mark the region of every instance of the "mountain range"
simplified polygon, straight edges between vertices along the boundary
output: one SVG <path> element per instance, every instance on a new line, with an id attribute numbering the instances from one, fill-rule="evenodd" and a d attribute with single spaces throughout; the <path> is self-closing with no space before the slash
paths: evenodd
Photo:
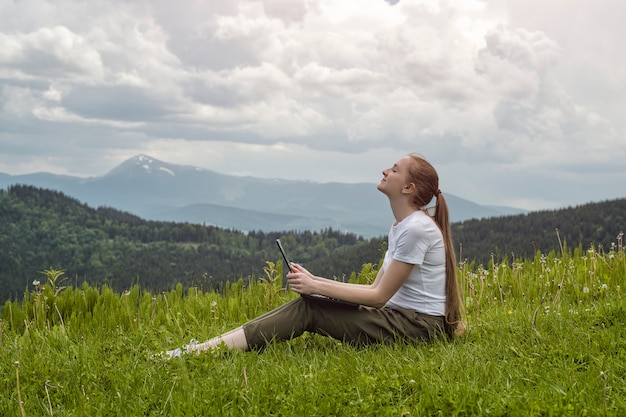
<path id="1" fill-rule="evenodd" d="M 242 231 L 258 230 L 265 231 L 289 231 L 333 229 L 366 237 L 382 236 L 386 234 L 392 220 L 387 198 L 370 183 L 321 183 L 283 179 L 267 179 L 226 175 L 198 167 L 166 163 L 146 155 L 137 155 L 121 164 L 103 176 L 87 178 L 46 173 L 18 175 L 0 174 L 0 189 L 15 184 L 29 185 L 61 192 L 94 207 L 104 206 L 126 211 L 148 220 L 155 220 L 204 224 Z M 452 222 L 524 213 L 524 210 L 508 207 L 486 206 L 446 193 Z"/>

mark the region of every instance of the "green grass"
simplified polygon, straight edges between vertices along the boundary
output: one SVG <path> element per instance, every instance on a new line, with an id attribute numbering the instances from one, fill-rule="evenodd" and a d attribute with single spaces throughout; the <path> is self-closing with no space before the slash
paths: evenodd
<path id="1" fill-rule="evenodd" d="M 467 306 L 468 333 L 460 339 L 415 346 L 400 343 L 359 349 L 309 333 L 288 343 L 274 343 L 262 352 L 220 352 L 165 361 L 151 359 L 151 354 L 186 343 L 192 338 L 203 340 L 238 325 L 296 296 L 280 291 L 280 269 L 268 262 L 265 279 L 243 280 L 218 292 L 183 291 L 181 286 L 168 293 L 152 294 L 136 286 L 119 295 L 106 287 L 63 288 L 55 270 L 46 271 L 45 281 L 20 301 L 5 302 L 0 330 L 0 416 L 224 416 L 286 415 L 309 416 L 475 416 L 613 416 L 626 415 L 626 303 L 621 289 L 626 277 L 626 257 L 620 247 L 603 254 L 593 248 L 562 255 L 539 255 L 529 260 L 503 260 L 484 267 L 463 263 L 459 269 Z M 355 280 L 369 281 L 376 271 L 368 264 Z"/>

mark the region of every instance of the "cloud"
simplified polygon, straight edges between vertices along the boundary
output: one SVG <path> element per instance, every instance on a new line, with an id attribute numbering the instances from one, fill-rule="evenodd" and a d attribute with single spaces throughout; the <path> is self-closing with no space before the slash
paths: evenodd
<path id="1" fill-rule="evenodd" d="M 23 35 L 17 35 L 11 38 L 4 35 L 0 48 L 5 49 L 1 59 L 6 66 L 12 69 L 29 68 L 22 73 L 25 77 L 39 78 L 51 76 L 62 79 L 84 77 L 88 79 L 101 76 L 103 68 L 99 52 L 88 45 L 85 38 L 72 32 L 63 26 L 41 28 L 34 32 Z"/>
<path id="2" fill-rule="evenodd" d="M 63 162 L 72 157 L 90 159 L 84 167 L 63 168 L 84 173 L 133 156 L 127 152 L 148 153 L 166 160 L 174 154 L 183 162 L 219 154 L 221 158 L 268 159 L 257 172 L 258 176 L 274 175 L 271 167 L 281 161 L 280 149 L 293 149 L 322 164 L 325 158 L 336 164 L 341 154 L 353 163 L 369 164 L 372 155 L 420 151 L 457 174 L 469 160 L 489 168 L 466 178 L 479 183 L 498 169 L 515 176 L 526 170 L 598 171 L 593 166 L 617 167 L 626 155 L 623 136 L 626 125 L 621 115 L 625 74 L 618 41 L 625 33 L 609 8 L 576 3 L 583 16 L 553 0 L 547 0 L 543 13 L 535 13 L 524 1 L 372 0 L 238 0 L 230 2 L 190 2 L 95 0 L 91 2 L 24 0 L 0 5 L 0 147 L 17 153 L 0 158 L 0 171 L 9 170 L 20 149 Z M 593 23 L 585 32 L 572 29 L 566 22 Z M 312 166 L 300 176 L 321 179 L 320 170 Z M 607 50 L 599 63 L 592 56 L 601 44 Z M 81 154 L 83 149 L 97 149 L 98 157 Z M 37 148 L 43 136 L 50 146 Z M 611 103 L 601 100 L 609 93 Z M 255 172 L 232 168 L 232 172 Z"/>

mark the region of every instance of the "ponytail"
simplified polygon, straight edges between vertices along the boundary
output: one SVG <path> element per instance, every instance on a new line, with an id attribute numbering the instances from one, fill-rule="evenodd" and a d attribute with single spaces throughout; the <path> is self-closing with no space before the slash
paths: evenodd
<path id="1" fill-rule="evenodd" d="M 442 232 L 445 250 L 446 264 L 446 283 L 445 287 L 446 295 L 446 301 L 444 329 L 447 336 L 451 338 L 462 335 L 465 330 L 465 326 L 462 315 L 462 305 L 456 273 L 456 257 L 452 241 L 452 237 L 449 218 L 449 214 L 447 202 L 439 189 L 436 193 L 436 203 L 435 212 L 433 217 Z"/>
<path id="2" fill-rule="evenodd" d="M 417 154 L 410 154 L 415 162 L 410 169 L 409 174 L 416 188 L 412 203 L 417 208 L 421 208 L 429 214 L 425 207 L 436 197 L 435 211 L 432 216 L 442 233 L 445 250 L 446 264 L 446 283 L 445 287 L 446 299 L 444 331 L 451 338 L 463 334 L 466 326 L 463 320 L 463 306 L 456 274 L 456 258 L 452 240 L 448 208 L 446 200 L 438 186 L 438 175 L 433 166 L 423 157 Z"/>

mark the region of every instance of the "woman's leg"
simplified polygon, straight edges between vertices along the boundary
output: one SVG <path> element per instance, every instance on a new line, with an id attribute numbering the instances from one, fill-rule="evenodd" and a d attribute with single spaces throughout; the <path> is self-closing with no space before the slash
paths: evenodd
<path id="1" fill-rule="evenodd" d="M 321 300 L 300 297 L 254 319 L 240 327 L 201 343 L 186 346 L 187 352 L 197 352 L 216 348 L 223 344 L 229 348 L 245 350 L 264 348 L 271 340 L 281 341 L 288 340 L 299 336 L 306 331 L 334 338 L 348 343 L 364 345 L 374 343 L 384 343 L 399 339 L 411 341 L 427 341 L 443 333 L 443 318 L 424 315 L 408 309 L 380 309 L 361 306 L 353 306 Z"/>
<path id="2" fill-rule="evenodd" d="M 188 352 L 194 352 L 198 353 L 224 345 L 230 349 L 249 350 L 250 346 L 247 340 L 245 329 L 246 326 L 255 326 L 254 323 L 263 322 L 267 325 L 271 323 L 275 323 L 275 327 L 287 329 L 288 325 L 283 325 L 277 324 L 283 321 L 280 317 L 291 317 L 290 321 L 295 322 L 299 321 L 296 313 L 292 312 L 291 304 L 300 299 L 296 299 L 256 318 L 244 325 L 210 339 L 202 343 L 195 343 L 187 345 L 183 348 Z M 302 332 L 292 336 L 294 337 L 302 333 Z"/>
<path id="3" fill-rule="evenodd" d="M 348 343 L 363 345 L 388 342 L 398 339 L 410 341 L 427 341 L 443 333 L 443 317 L 435 317 L 421 314 L 409 309 L 380 309 L 362 306 L 353 306 L 321 300 L 300 297 L 247 323 L 243 327 L 248 346 L 251 350 L 261 348 L 274 339 L 280 341 L 294 338 L 306 331 L 331 337 Z"/>
<path id="4" fill-rule="evenodd" d="M 186 352 L 194 352 L 199 353 L 199 352 L 217 348 L 224 345 L 230 349 L 248 350 L 248 345 L 245 334 L 242 327 L 238 327 L 228 332 L 210 339 L 202 343 L 196 343 L 185 346 Z"/>

